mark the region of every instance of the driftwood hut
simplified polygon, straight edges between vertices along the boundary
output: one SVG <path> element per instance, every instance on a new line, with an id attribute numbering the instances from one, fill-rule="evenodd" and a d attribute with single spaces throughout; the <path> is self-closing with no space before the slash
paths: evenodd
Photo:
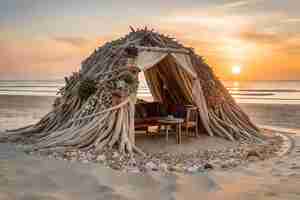
<path id="1" fill-rule="evenodd" d="M 206 64 L 202 57 L 196 54 L 193 49 L 184 46 L 171 37 L 144 29 L 135 30 L 131 27 L 131 32 L 124 37 L 105 44 L 97 49 L 86 59 L 82 63 L 80 71 L 65 79 L 66 85 L 59 91 L 60 95 L 55 101 L 52 110 L 36 124 L 23 128 L 6 132 L 6 136 L 11 140 L 28 139 L 37 149 L 54 148 L 73 149 L 71 148 L 88 149 L 94 148 L 97 152 L 109 147 L 118 147 L 121 152 L 142 152 L 135 146 L 135 130 L 134 123 L 135 105 L 137 98 L 137 91 L 139 82 L 138 77 L 139 72 L 143 71 L 154 100 L 163 103 L 167 101 L 178 104 L 191 104 L 197 106 L 200 120 L 199 124 L 207 135 L 222 137 L 231 140 L 245 140 L 251 142 L 261 141 L 261 136 L 258 129 L 236 103 L 227 90 L 214 74 L 210 66 Z M 169 93 L 167 97 L 161 93 L 164 86 L 169 88 Z"/>

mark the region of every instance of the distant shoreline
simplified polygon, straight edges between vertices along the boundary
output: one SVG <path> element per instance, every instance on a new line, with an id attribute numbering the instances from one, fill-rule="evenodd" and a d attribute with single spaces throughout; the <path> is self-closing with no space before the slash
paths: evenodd
<path id="1" fill-rule="evenodd" d="M 224 86 L 228 89 L 230 93 L 239 104 L 284 104 L 288 105 L 293 104 L 300 104 L 300 81 L 290 81 L 286 80 L 276 81 L 269 81 L 265 80 L 255 81 L 233 81 L 223 80 Z M 54 99 L 60 95 L 57 95 L 58 90 L 64 86 L 64 81 L 60 79 L 55 79 L 53 80 L 0 80 L 0 98 L 7 96 L 30 97 L 30 96 L 37 97 L 49 97 Z M 141 81 L 137 93 L 138 97 L 147 101 L 151 101 L 152 97 L 148 88 L 145 81 Z"/>
<path id="2" fill-rule="evenodd" d="M 300 102 L 300 99 L 289 99 L 271 98 L 258 98 L 252 97 L 254 98 L 249 97 L 245 98 L 241 97 L 236 97 L 234 98 L 238 101 L 236 102 L 241 105 L 246 104 L 268 105 L 300 105 L 300 103 L 294 101 L 298 101 Z M 59 95 L 53 96 L 55 95 L 31 95 L 13 94 L 0 94 L 0 99 L 3 98 L 7 97 L 16 98 L 22 98 L 31 99 L 38 98 L 42 98 L 54 101 L 55 98 L 59 97 Z M 137 97 L 146 101 L 152 101 L 152 97 L 150 96 L 139 96 Z M 239 100 L 267 100 L 269 101 L 261 102 L 239 102 Z M 277 102 L 279 101 L 284 101 L 282 102 Z M 275 103 L 274 100 L 277 100 Z M 289 101 L 291 102 L 286 102 Z"/>
<path id="3" fill-rule="evenodd" d="M 0 129 L 12 129 L 17 127 L 21 127 L 38 121 L 46 114 L 51 110 L 54 100 L 58 96 L 33 96 L 11 95 L 0 95 Z M 254 121 L 257 124 L 272 126 L 276 126 L 295 129 L 300 129 L 300 123 L 299 125 L 300 115 L 300 103 L 292 103 L 286 101 L 282 101 L 281 104 L 274 100 L 270 100 L 268 103 L 262 102 L 237 102 L 242 108 Z"/>

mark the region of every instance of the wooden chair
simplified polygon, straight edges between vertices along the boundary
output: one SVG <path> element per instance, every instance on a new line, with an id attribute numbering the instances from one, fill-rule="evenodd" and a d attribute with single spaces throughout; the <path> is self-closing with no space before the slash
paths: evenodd
<path id="1" fill-rule="evenodd" d="M 185 105 L 186 111 L 186 117 L 184 123 L 182 125 L 183 130 L 185 135 L 190 136 L 198 136 L 199 132 L 199 117 L 198 108 L 192 105 L 187 105 L 186 107 Z M 191 131 L 192 128 L 193 130 L 194 128 L 195 132 Z"/>

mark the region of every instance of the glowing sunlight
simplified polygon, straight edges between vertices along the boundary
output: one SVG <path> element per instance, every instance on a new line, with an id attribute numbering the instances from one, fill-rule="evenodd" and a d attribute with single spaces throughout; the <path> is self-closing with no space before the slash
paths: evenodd
<path id="1" fill-rule="evenodd" d="M 237 65 L 236 65 L 232 67 L 231 71 L 233 75 L 240 75 L 241 74 L 241 70 L 242 70 L 241 66 Z"/>

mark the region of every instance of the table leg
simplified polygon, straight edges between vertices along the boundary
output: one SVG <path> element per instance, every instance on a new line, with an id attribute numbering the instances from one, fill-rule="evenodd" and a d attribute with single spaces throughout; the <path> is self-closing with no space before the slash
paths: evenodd
<path id="1" fill-rule="evenodd" d="M 178 137 L 178 144 L 181 144 L 181 123 L 178 124 L 178 130 L 179 128 L 178 132 L 179 136 Z"/>
<path id="2" fill-rule="evenodd" d="M 174 126 L 176 127 L 175 132 L 176 140 L 177 145 L 178 143 L 178 137 L 179 139 L 178 134 L 178 125 Z"/>
<path id="3" fill-rule="evenodd" d="M 169 136 L 168 138 L 169 132 L 169 126 L 167 124 L 166 129 L 166 140 L 168 143 L 168 140 Z"/>

